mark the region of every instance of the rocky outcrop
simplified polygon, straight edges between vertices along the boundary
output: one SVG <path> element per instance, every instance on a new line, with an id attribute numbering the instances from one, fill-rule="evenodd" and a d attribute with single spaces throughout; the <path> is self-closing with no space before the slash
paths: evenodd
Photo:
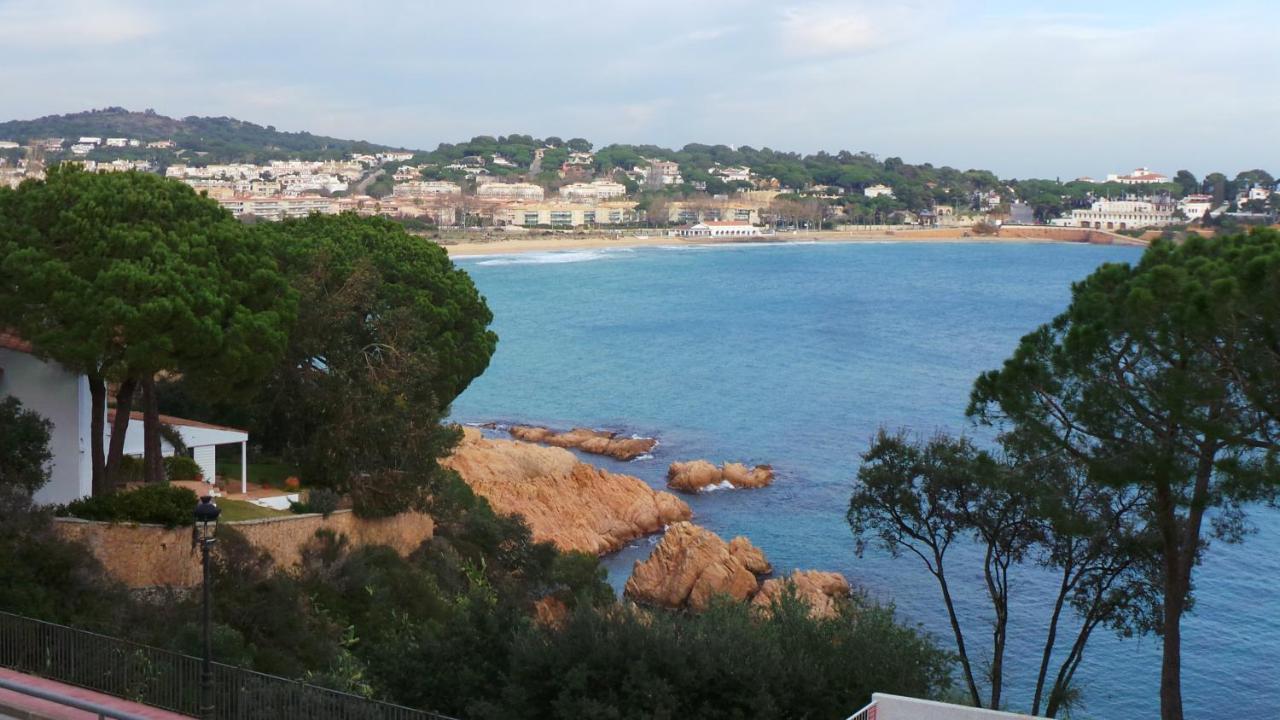
<path id="1" fill-rule="evenodd" d="M 647 560 L 636 562 L 624 590 L 626 597 L 640 603 L 676 609 L 705 610 L 717 595 L 751 603 L 766 613 L 791 585 L 797 597 L 811 608 L 810 614 L 815 617 L 834 617 L 838 612 L 839 602 L 850 595 L 850 585 L 840 573 L 796 570 L 787 578 L 771 578 L 760 583 L 757 576 L 769 574 L 772 569 L 762 551 L 752 545 L 747 538 L 739 536 L 727 543 L 710 531 L 687 522 L 681 522 L 671 526 Z"/>
<path id="2" fill-rule="evenodd" d="M 697 460 L 689 462 L 676 462 L 669 465 L 667 486 L 672 489 L 690 493 L 700 492 L 710 487 L 723 486 L 724 482 L 735 488 L 758 488 L 771 485 L 774 475 L 770 465 L 760 465 L 750 469 L 739 463 L 725 463 L 722 468 L 704 460 Z"/>
<path id="3" fill-rule="evenodd" d="M 672 608 L 686 608 L 699 611 L 707 608 L 714 597 L 724 596 L 741 601 L 748 600 L 758 589 L 758 579 L 745 563 L 755 559 L 747 549 L 760 553 L 743 539 L 736 556 L 729 544 L 710 531 L 687 522 L 681 522 L 671 526 L 648 559 L 636 563 L 624 589 L 626 596 L 638 602 Z"/>
<path id="4" fill-rule="evenodd" d="M 628 461 L 650 452 L 657 444 L 656 439 L 618 437 L 618 433 L 580 428 L 574 428 L 568 432 L 558 433 L 545 427 L 513 426 L 509 431 L 515 439 L 558 447 L 579 449 L 585 452 L 612 457 L 619 460 Z"/>
<path id="5" fill-rule="evenodd" d="M 837 615 L 839 601 L 850 596 L 851 588 L 847 580 L 839 573 L 808 570 L 796 570 L 787 578 L 771 578 L 762 583 L 752 602 L 754 606 L 767 610 L 785 593 L 788 585 L 792 586 L 797 598 L 809 606 L 811 616 L 821 618 L 829 618 Z"/>
<path id="6" fill-rule="evenodd" d="M 442 464 L 457 471 L 474 492 L 486 498 L 499 514 L 521 514 L 530 526 L 535 540 L 552 542 L 561 549 L 581 551 L 599 555 L 618 550 L 631 540 L 659 531 L 669 524 L 688 519 L 692 513 L 685 503 L 670 493 L 655 491 L 640 479 L 622 474 L 610 473 L 581 462 L 567 450 L 510 440 L 484 438 L 477 429 L 465 428 L 463 441 Z"/>

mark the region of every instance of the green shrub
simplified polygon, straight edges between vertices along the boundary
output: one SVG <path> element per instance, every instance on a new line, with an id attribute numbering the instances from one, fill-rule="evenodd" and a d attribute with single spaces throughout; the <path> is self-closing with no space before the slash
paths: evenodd
<path id="1" fill-rule="evenodd" d="M 115 481 L 117 485 L 140 484 L 145 482 L 145 472 L 142 458 L 128 455 L 121 456 L 119 467 L 115 476 Z"/>
<path id="2" fill-rule="evenodd" d="M 193 458 L 183 455 L 175 455 L 164 458 L 164 465 L 166 476 L 169 480 L 196 480 L 202 475 L 203 471 Z"/>
<path id="3" fill-rule="evenodd" d="M 295 513 L 303 514 L 310 513 L 318 513 L 327 517 L 338 507 L 341 496 L 334 490 L 327 488 L 315 488 L 308 491 L 304 501 L 290 503 L 290 510 Z"/>
<path id="4" fill-rule="evenodd" d="M 186 488 L 157 485 L 150 485 L 128 491 L 80 499 L 58 508 L 57 514 L 89 520 L 112 522 L 130 522 L 159 524 L 169 527 L 194 524 L 193 511 L 198 500 L 195 493 Z"/>

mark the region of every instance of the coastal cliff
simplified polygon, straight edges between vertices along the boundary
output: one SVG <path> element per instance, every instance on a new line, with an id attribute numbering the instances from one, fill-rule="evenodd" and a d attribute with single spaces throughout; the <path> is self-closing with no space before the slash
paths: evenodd
<path id="1" fill-rule="evenodd" d="M 456 471 L 474 492 L 486 498 L 498 513 L 523 515 L 537 541 L 550 541 L 563 550 L 574 550 L 600 555 L 615 551 L 636 538 L 663 530 L 664 526 L 690 518 L 690 507 L 670 493 L 655 491 L 639 478 L 607 472 L 581 462 L 567 450 L 512 440 L 485 439 L 477 429 L 465 428 L 463 440 L 443 465 Z"/>
<path id="2" fill-rule="evenodd" d="M 512 436 L 519 440 L 565 448 L 574 448 L 590 453 L 612 457 L 619 460 L 628 461 L 650 452 L 657 444 L 656 439 L 618 437 L 618 433 L 580 428 L 574 428 L 568 432 L 558 433 L 548 428 L 529 426 L 512 426 L 509 431 Z"/>
<path id="3" fill-rule="evenodd" d="M 761 583 L 758 576 L 769 574 L 773 570 L 762 552 L 741 535 L 727 543 L 714 533 L 689 522 L 681 522 L 671 526 L 651 555 L 645 561 L 637 561 L 624 589 L 625 596 L 640 603 L 676 609 L 705 610 L 716 596 L 722 596 L 743 602 L 748 601 L 765 612 L 783 595 L 788 586 L 793 587 L 796 597 L 809 606 L 812 617 L 834 617 L 837 613 L 840 600 L 848 597 L 851 591 L 848 583 L 840 573 L 813 571 L 795 571 L 789 578 L 771 578 Z"/>
<path id="4" fill-rule="evenodd" d="M 705 460 L 696 460 L 689 462 L 674 462 L 669 466 L 667 486 L 672 489 L 689 493 L 696 493 L 712 487 L 723 487 L 724 482 L 735 488 L 759 488 L 768 486 L 772 483 L 774 475 L 771 465 L 759 465 L 750 469 L 740 463 L 726 463 L 720 468 Z"/>

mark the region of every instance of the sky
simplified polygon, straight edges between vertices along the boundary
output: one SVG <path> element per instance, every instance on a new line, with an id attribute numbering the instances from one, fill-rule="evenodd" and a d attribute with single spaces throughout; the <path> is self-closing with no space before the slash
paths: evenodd
<path id="1" fill-rule="evenodd" d="M 229 116 L 279 128 L 423 149 L 480 135 L 525 134 L 678 147 L 691 142 L 752 146 L 802 152 L 850 150 L 966 169 L 983 167 L 1007 178 L 1096 176 L 1148 166 L 1171 175 L 1176 170 L 1236 172 L 1258 166 L 1280 176 L 1280 1 L 1157 2 L 889 0 L 701 0 L 593 1 L 517 0 L 331 2 L 282 0 L 180 2 L 136 0 L 0 0 L 0 30 L 5 58 L 0 66 L 0 119 L 22 119 L 116 105 L 174 116 Z"/>

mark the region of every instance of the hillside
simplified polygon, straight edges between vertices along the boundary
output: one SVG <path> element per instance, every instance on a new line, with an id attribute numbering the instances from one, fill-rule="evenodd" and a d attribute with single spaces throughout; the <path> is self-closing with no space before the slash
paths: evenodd
<path id="1" fill-rule="evenodd" d="M 83 136 L 108 137 L 126 137 L 144 141 L 173 140 L 181 151 L 207 153 L 209 161 L 226 160 L 259 161 L 271 159 L 339 157 L 350 153 L 375 152 L 392 148 L 359 140 L 348 140 L 300 132 L 285 132 L 228 117 L 190 117 L 175 119 L 150 111 L 138 112 L 116 107 L 69 114 L 47 116 L 31 120 L 0 121 L 0 139 L 24 143 L 32 138 L 61 137 L 73 139 Z"/>

